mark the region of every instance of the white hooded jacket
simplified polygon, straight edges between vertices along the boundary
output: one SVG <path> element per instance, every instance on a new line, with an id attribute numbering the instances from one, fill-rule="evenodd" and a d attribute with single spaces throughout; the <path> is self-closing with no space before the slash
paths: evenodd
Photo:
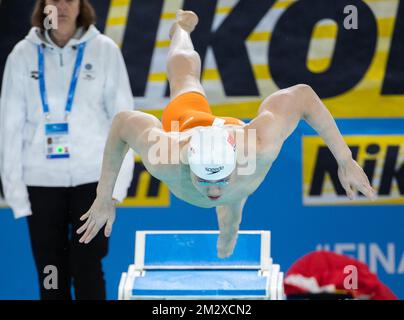
<path id="1" fill-rule="evenodd" d="M 0 168 L 5 197 L 17 218 L 32 214 L 26 186 L 70 187 L 99 181 L 101 172 L 103 153 L 113 116 L 120 111 L 133 109 L 133 97 L 125 64 L 120 49 L 111 39 L 101 34 L 93 25 L 85 33 L 81 27 L 63 49 L 53 43 L 46 31 L 44 36 L 38 27 L 32 28 L 26 38 L 18 43 L 11 52 L 7 60 L 3 79 L 0 104 Z M 44 45 L 45 78 L 51 121 L 61 123 L 64 119 L 66 102 L 77 54 L 78 45 L 86 41 L 86 46 L 69 121 L 70 159 L 46 159 L 45 150 L 45 117 L 43 112 L 38 77 L 38 45 Z M 133 175 L 133 153 L 128 151 L 116 183 L 113 197 L 121 202 L 125 197 Z"/>

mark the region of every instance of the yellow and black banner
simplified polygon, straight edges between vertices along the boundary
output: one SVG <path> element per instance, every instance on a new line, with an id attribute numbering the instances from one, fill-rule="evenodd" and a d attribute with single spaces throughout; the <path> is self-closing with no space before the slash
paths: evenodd
<path id="1" fill-rule="evenodd" d="M 381 204 L 385 205 L 392 204 L 404 204 L 404 135 L 370 135 L 366 136 L 356 135 L 352 135 L 344 137 L 352 152 L 354 158 L 361 165 L 368 177 L 370 182 L 378 194 L 378 199 L 374 202 L 369 201 L 359 193 L 356 200 L 352 201 L 348 199 L 343 188 L 338 179 L 338 165 L 332 154 L 321 138 L 305 136 L 303 138 L 303 150 L 302 154 L 303 164 L 303 201 L 304 205 L 322 205 Z"/>
<path id="2" fill-rule="evenodd" d="M 247 119 L 254 117 L 262 100 L 276 90 L 300 83 L 309 84 L 321 97 L 335 118 L 404 117 L 404 2 L 399 0 L 164 0 L 98 0 L 92 1 L 97 13 L 97 27 L 121 47 L 129 73 L 137 108 L 159 115 L 169 99 L 166 71 L 166 59 L 170 43 L 168 34 L 178 8 L 193 10 L 198 14 L 200 22 L 192 34 L 194 46 L 202 60 L 202 82 L 214 111 L 219 116 L 227 115 Z M 28 33 L 31 10 L 35 0 L 4 0 L 0 5 L 1 36 L 0 49 L 0 77 L 7 56 L 15 44 Z"/>

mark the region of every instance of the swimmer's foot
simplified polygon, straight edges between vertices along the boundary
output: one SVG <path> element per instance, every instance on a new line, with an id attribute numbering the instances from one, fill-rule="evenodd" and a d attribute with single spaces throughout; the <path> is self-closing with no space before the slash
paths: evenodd
<path id="1" fill-rule="evenodd" d="M 190 33 L 193 31 L 199 20 L 197 15 L 192 11 L 186 11 L 179 9 L 177 12 L 177 17 L 176 19 L 180 26 L 185 30 Z"/>
<path id="2" fill-rule="evenodd" d="M 179 9 L 177 12 L 176 19 L 176 23 L 174 23 L 170 30 L 169 34 L 171 39 L 174 33 L 179 24 L 179 26 L 189 33 L 193 31 L 199 20 L 197 15 L 194 12 L 190 11 L 186 11 Z"/>
<path id="3" fill-rule="evenodd" d="M 217 249 L 218 257 L 221 258 L 225 258 L 231 256 L 234 250 L 237 240 L 238 233 L 236 231 L 235 233 L 227 234 L 220 233 L 217 244 Z"/>

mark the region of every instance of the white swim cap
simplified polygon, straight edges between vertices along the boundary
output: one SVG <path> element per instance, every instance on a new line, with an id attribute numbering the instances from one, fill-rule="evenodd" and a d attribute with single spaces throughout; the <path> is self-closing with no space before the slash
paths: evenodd
<path id="1" fill-rule="evenodd" d="M 236 147 L 233 135 L 231 135 L 215 121 L 214 125 L 210 127 L 195 128 L 189 143 L 188 152 L 188 159 L 191 171 L 200 178 L 206 180 L 215 181 L 220 180 L 230 175 L 236 167 Z"/>

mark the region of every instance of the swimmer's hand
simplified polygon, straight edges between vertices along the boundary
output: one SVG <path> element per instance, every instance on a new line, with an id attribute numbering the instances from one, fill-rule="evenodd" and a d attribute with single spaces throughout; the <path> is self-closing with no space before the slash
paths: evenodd
<path id="1" fill-rule="evenodd" d="M 371 186 L 367 177 L 363 170 L 356 161 L 351 158 L 346 161 L 339 164 L 338 173 L 339 179 L 348 196 L 350 200 L 355 200 L 357 191 L 359 191 L 369 199 L 373 201 L 376 199 L 376 194 L 375 190 Z"/>
<path id="2" fill-rule="evenodd" d="M 80 220 L 82 221 L 86 220 L 86 222 L 77 230 L 77 234 L 85 233 L 78 242 L 87 244 L 95 237 L 101 228 L 106 224 L 104 232 L 106 237 L 109 237 L 112 231 L 112 227 L 115 220 L 115 206 L 118 201 L 113 199 L 108 200 L 102 199 L 97 197 L 93 204 L 88 212 L 81 216 Z"/>
<path id="3" fill-rule="evenodd" d="M 232 255 L 236 245 L 238 235 L 237 231 L 234 232 L 225 234 L 221 233 L 220 234 L 218 238 L 217 245 L 217 256 L 222 259 L 225 258 L 229 257 Z"/>
<path id="4" fill-rule="evenodd" d="M 233 253 L 237 242 L 239 227 L 242 217 L 242 211 L 247 198 L 225 205 L 216 207 L 216 211 L 217 215 L 220 232 L 217 242 L 217 254 L 219 258 L 223 258 L 230 257 Z"/>

